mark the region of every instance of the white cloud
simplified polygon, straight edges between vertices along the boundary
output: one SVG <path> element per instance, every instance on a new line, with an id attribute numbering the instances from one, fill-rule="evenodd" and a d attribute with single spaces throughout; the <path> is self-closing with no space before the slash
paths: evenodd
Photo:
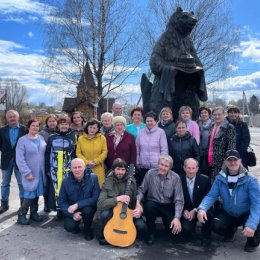
<path id="1" fill-rule="evenodd" d="M 231 64 L 229 64 L 230 69 L 233 71 L 236 71 L 240 68 L 238 66 Z"/>
<path id="2" fill-rule="evenodd" d="M 0 40 L 0 53 L 3 53 L 8 52 L 15 49 L 22 49 L 25 47 L 21 45 L 11 41 Z"/>
<path id="3" fill-rule="evenodd" d="M 256 38 L 253 38 L 249 36 L 249 40 L 247 41 L 242 41 L 240 44 L 241 49 L 242 47 L 242 51 L 241 55 L 243 58 L 247 58 L 253 62 L 258 63 L 260 63 L 260 39 Z"/>
<path id="4" fill-rule="evenodd" d="M 23 85 L 27 88 L 29 93 L 30 101 L 35 101 L 37 104 L 39 100 L 43 101 L 47 104 L 53 104 L 60 100 L 62 102 L 62 95 L 57 95 L 56 91 L 50 87 L 50 82 L 45 78 L 47 78 L 42 71 L 42 62 L 45 58 L 45 56 L 38 54 L 34 53 L 28 54 L 15 52 L 24 48 L 25 47 L 14 42 L 11 42 L 0 40 L 0 77 L 3 81 L 7 78 L 15 78 Z"/>
<path id="5" fill-rule="evenodd" d="M 6 18 L 2 19 L 2 21 L 7 22 L 12 22 L 24 24 L 29 22 L 30 21 L 22 17 L 8 16 Z"/>
<path id="6" fill-rule="evenodd" d="M 248 75 L 232 77 L 226 79 L 226 80 L 215 82 L 209 85 L 208 84 L 208 89 L 211 94 L 213 89 L 218 95 L 218 97 L 227 99 L 228 100 L 234 99 L 235 100 L 240 99 L 242 94 L 241 95 L 242 91 L 245 91 L 250 96 L 254 94 L 260 97 L 260 71 L 258 71 Z"/>
<path id="7" fill-rule="evenodd" d="M 76 24 L 78 23 L 78 19 L 76 18 L 62 18 L 57 16 L 53 16 L 47 15 L 42 18 L 44 19 L 46 23 L 54 23 L 64 25 L 72 24 Z M 82 19 L 81 22 L 82 26 L 90 26 L 90 22 L 86 19 Z"/>
<path id="8" fill-rule="evenodd" d="M 51 6 L 34 0 L 0 0 L 0 11 L 3 17 L 1 21 L 22 23 L 23 24 L 38 20 L 39 20 L 39 15 L 45 22 L 50 23 L 64 24 L 73 23 L 77 23 L 77 18 L 72 18 L 71 20 L 63 18 L 48 15 L 55 8 Z M 89 26 L 90 23 L 86 20 L 82 20 L 82 26 Z M 24 13 L 29 13 L 32 14 L 25 17 L 20 16 Z"/>
<path id="9" fill-rule="evenodd" d="M 242 52 L 242 51 L 241 47 L 237 46 L 233 46 L 233 48 L 231 48 L 231 53 L 238 53 Z"/>
<path id="10" fill-rule="evenodd" d="M 13 22 L 23 24 L 34 22 L 39 20 L 39 17 L 35 16 L 30 16 L 30 15 L 25 17 L 21 17 L 21 15 L 19 14 L 17 15 L 13 14 L 11 15 L 6 15 L 5 18 L 1 19 L 1 21 L 8 22 Z"/>
<path id="11" fill-rule="evenodd" d="M 2 14 L 18 13 L 27 12 L 39 14 L 44 14 L 46 11 L 46 9 L 50 8 L 49 6 L 44 4 L 37 1 L 31 0 L 1 0 L 0 3 L 0 10 Z"/>
<path id="12" fill-rule="evenodd" d="M 35 35 L 31 32 L 28 32 L 28 36 L 31 38 Z"/>

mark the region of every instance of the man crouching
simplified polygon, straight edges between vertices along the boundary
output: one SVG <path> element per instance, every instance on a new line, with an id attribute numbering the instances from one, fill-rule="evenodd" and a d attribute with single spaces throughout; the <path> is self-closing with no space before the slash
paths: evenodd
<path id="1" fill-rule="evenodd" d="M 136 193 L 137 191 L 136 182 L 134 178 L 131 181 L 129 195 L 125 195 L 126 188 L 129 176 L 127 173 L 127 164 L 122 158 L 118 158 L 113 161 L 112 167 L 112 172 L 108 176 L 103 184 L 99 199 L 97 205 L 100 212 L 101 222 L 99 242 L 100 245 L 106 245 L 108 244 L 104 237 L 104 229 L 108 221 L 112 218 L 113 214 L 113 210 L 118 202 L 126 203 L 132 211 L 133 220 L 138 234 L 143 229 L 144 223 L 141 217 L 142 210 L 136 208 Z"/>
<path id="2" fill-rule="evenodd" d="M 100 191 L 99 188 L 97 176 L 87 169 L 83 160 L 78 158 L 72 160 L 71 164 L 71 168 L 72 174 L 69 174 L 69 176 L 63 180 L 58 200 L 59 207 L 64 214 L 64 227 L 67 231 L 75 234 L 79 232 L 79 225 L 81 220 L 83 220 L 84 226 L 84 236 L 87 241 L 93 240 L 93 233 L 91 227 L 92 222 L 94 215 L 96 211 L 96 206 Z"/>
<path id="3" fill-rule="evenodd" d="M 142 211 L 142 207 L 141 203 L 143 203 L 144 213 L 146 220 L 148 235 L 147 240 L 147 244 L 151 245 L 154 243 L 156 227 L 155 221 L 157 217 L 161 217 L 167 232 L 176 235 L 181 232 L 181 225 L 180 218 L 182 214 L 184 204 L 184 200 L 182 186 L 180 178 L 177 173 L 170 170 L 173 166 L 173 162 L 172 158 L 168 155 L 161 155 L 158 164 L 158 168 L 149 170 L 146 174 L 143 181 L 141 185 L 138 189 L 137 198 L 137 206 L 136 208 Z"/>
<path id="4" fill-rule="evenodd" d="M 201 223 L 205 223 L 207 220 L 207 211 L 220 196 L 223 202 L 223 207 L 217 211 L 212 221 L 211 226 L 212 230 L 220 235 L 224 235 L 224 242 L 232 241 L 237 227 L 243 226 L 242 235 L 248 239 L 243 250 L 247 252 L 254 252 L 258 248 L 260 239 L 260 187 L 257 181 L 257 179 L 249 175 L 247 169 L 243 167 L 239 152 L 235 150 L 230 150 L 226 152 L 224 164 L 221 171 L 216 178 L 209 192 L 199 205 L 198 218 Z"/>

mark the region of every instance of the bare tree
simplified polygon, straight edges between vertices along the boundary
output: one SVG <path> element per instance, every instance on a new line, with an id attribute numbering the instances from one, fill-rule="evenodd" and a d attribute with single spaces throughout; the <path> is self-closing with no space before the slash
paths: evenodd
<path id="1" fill-rule="evenodd" d="M 67 0 L 63 1 L 55 0 L 44 0 L 54 7 L 49 17 L 49 22 L 44 26 L 45 46 L 48 58 L 45 63 L 46 67 L 55 78 L 61 79 L 71 86 L 67 88 L 57 86 L 60 90 L 69 94 L 75 93 L 75 86 L 78 82 L 85 69 L 90 70 L 93 75 L 98 94 L 97 102 L 111 91 L 123 85 L 134 73 L 143 60 L 141 55 L 137 51 L 138 48 L 133 46 L 136 42 L 136 34 L 134 28 L 135 19 L 132 19 L 134 15 L 130 0 Z"/>
<path id="2" fill-rule="evenodd" d="M 19 111 L 19 113 L 23 111 L 26 105 L 26 104 L 28 97 L 27 88 L 23 85 L 17 80 L 12 78 L 8 79 L 7 79 L 4 81 L 0 80 L 0 87 L 7 90 L 7 110 L 14 109 L 18 111 Z"/>
<path id="3" fill-rule="evenodd" d="M 147 16 L 143 17 L 142 30 L 144 33 L 144 41 L 143 45 L 148 47 L 145 50 L 148 58 L 149 58 L 155 42 L 159 37 L 160 33 L 164 30 L 169 19 L 178 5 L 184 9 L 193 11 L 198 21 L 191 35 L 199 57 L 203 64 L 206 74 L 207 84 L 224 78 L 228 75 L 230 64 L 233 60 L 234 56 L 234 52 L 231 51 L 237 43 L 239 37 L 238 32 L 232 23 L 232 18 L 229 3 L 231 1 L 221 0 L 150 0 L 147 9 Z"/>

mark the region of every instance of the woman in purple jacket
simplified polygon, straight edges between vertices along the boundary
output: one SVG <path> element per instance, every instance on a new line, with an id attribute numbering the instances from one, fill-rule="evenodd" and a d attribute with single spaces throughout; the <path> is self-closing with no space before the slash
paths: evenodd
<path id="1" fill-rule="evenodd" d="M 157 115 L 153 112 L 148 112 L 145 116 L 146 127 L 140 130 L 136 140 L 137 152 L 137 166 L 139 170 L 135 177 L 138 185 L 141 185 L 143 179 L 146 173 L 149 169 L 156 168 L 158 167 L 158 162 L 160 155 L 164 154 L 168 154 L 168 147 L 166 135 L 164 130 L 158 127 L 157 122 Z"/>
<path id="2" fill-rule="evenodd" d="M 30 219 L 34 221 L 38 222 L 42 221 L 42 217 L 39 216 L 37 212 L 38 210 L 38 204 L 39 196 L 42 196 L 44 193 L 46 181 L 44 171 L 44 155 L 46 147 L 46 144 L 43 137 L 39 133 L 39 123 L 37 119 L 31 119 L 27 125 L 28 133 L 24 136 L 19 139 L 16 148 L 16 162 L 20 172 L 22 176 L 22 183 L 24 190 L 24 199 L 22 203 L 21 207 L 18 212 L 18 218 L 17 223 L 24 225 L 29 225 L 29 220 L 25 217 L 30 207 Z"/>

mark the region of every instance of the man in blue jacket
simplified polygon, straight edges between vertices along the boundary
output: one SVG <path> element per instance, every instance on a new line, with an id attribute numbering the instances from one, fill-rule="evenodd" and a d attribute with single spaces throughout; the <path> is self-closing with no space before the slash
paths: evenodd
<path id="1" fill-rule="evenodd" d="M 237 227 L 239 226 L 243 226 L 242 234 L 248 239 L 244 248 L 245 252 L 254 252 L 259 245 L 260 237 L 260 187 L 256 178 L 249 176 L 247 171 L 242 165 L 239 152 L 235 150 L 228 150 L 225 155 L 225 160 L 222 169 L 216 178 L 209 192 L 198 207 L 198 218 L 201 223 L 205 223 L 207 219 L 207 211 L 220 196 L 223 202 L 223 207 L 217 212 L 212 221 L 211 226 L 212 230 L 217 233 L 224 236 L 225 241 L 232 240 Z"/>
<path id="2" fill-rule="evenodd" d="M 93 233 L 91 227 L 92 222 L 96 209 L 97 201 L 100 193 L 97 176 L 91 172 L 87 167 L 87 170 L 83 159 L 77 158 L 72 160 L 71 165 L 71 169 L 72 173 L 68 177 L 63 180 L 58 199 L 58 203 L 60 208 L 64 215 L 64 227 L 68 232 L 77 233 L 79 232 L 79 224 L 82 219 L 84 223 L 84 235 L 86 240 L 89 241 L 93 239 Z"/>

